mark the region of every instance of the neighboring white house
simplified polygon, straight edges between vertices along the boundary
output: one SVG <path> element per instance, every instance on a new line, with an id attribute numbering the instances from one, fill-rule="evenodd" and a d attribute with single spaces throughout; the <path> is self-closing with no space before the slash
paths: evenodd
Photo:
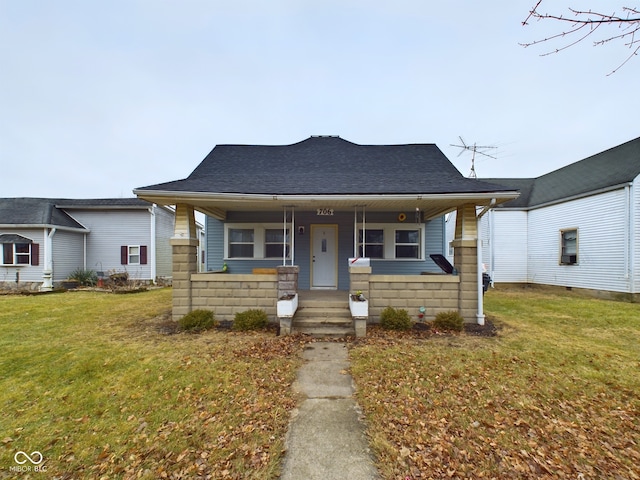
<path id="1" fill-rule="evenodd" d="M 0 202 L 0 286 L 11 287 L 18 285 L 37 287 L 46 290 L 69 276 L 75 269 L 92 270 L 103 273 L 127 272 L 132 280 L 155 281 L 160 278 L 172 276 L 172 252 L 169 240 L 173 234 L 175 214 L 173 209 L 156 205 L 136 198 L 94 199 L 2 198 Z"/>
<path id="2" fill-rule="evenodd" d="M 482 180 L 519 189 L 522 196 L 492 209 L 481 219 L 482 235 L 482 260 L 495 283 L 521 283 L 540 284 L 632 294 L 640 294 L 640 138 L 633 140 L 537 178 L 521 179 L 495 178 Z"/>

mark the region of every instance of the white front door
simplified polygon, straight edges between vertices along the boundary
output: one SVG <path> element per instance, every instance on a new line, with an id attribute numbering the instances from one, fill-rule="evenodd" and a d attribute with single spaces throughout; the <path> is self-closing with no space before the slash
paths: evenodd
<path id="1" fill-rule="evenodd" d="M 337 289 L 337 225 L 311 225 L 312 250 L 311 277 L 311 288 L 320 289 Z"/>

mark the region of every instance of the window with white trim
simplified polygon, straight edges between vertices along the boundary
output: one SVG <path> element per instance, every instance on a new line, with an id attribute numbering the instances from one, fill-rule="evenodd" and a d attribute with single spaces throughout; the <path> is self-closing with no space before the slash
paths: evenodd
<path id="1" fill-rule="evenodd" d="M 289 258 L 290 240 L 289 233 L 289 229 L 286 230 L 286 236 L 284 231 L 282 228 L 276 229 L 265 229 L 265 237 L 264 258 L 283 258 L 283 251 L 285 254 L 285 258 Z"/>
<path id="2" fill-rule="evenodd" d="M 395 258 L 406 258 L 417 259 L 421 258 L 420 247 L 421 244 L 420 239 L 420 231 L 417 229 L 413 230 L 395 230 Z"/>
<path id="3" fill-rule="evenodd" d="M 27 238 L 19 235 L 9 234 L 0 235 L 0 264 L 6 266 L 16 266 L 39 265 L 39 245 Z"/>
<path id="4" fill-rule="evenodd" d="M 285 232 L 281 224 L 226 224 L 224 234 L 225 238 L 224 257 L 228 259 L 283 259 L 283 250 L 286 258 L 290 258 L 290 249 L 291 233 L 288 227 Z"/>
<path id="5" fill-rule="evenodd" d="M 121 257 L 121 265 L 146 265 L 148 261 L 148 247 L 145 245 L 124 245 L 120 247 Z"/>
<path id="6" fill-rule="evenodd" d="M 363 230 L 359 231 L 358 249 L 360 257 L 364 257 L 381 259 L 384 258 L 384 229 L 366 229 L 364 232 L 365 241 L 363 247 Z"/>
<path id="7" fill-rule="evenodd" d="M 578 263 L 578 230 L 575 229 L 560 230 L 561 245 L 560 265 L 572 265 Z"/>
<path id="8" fill-rule="evenodd" d="M 253 258 L 254 254 L 254 245 L 255 237 L 253 229 L 241 228 L 230 228 L 228 231 L 229 242 L 228 240 L 228 258 Z"/>
<path id="9" fill-rule="evenodd" d="M 363 230 L 359 229 L 358 242 L 358 251 L 360 255 L 370 258 L 383 259 L 420 260 L 424 259 L 424 226 L 412 226 L 400 227 L 396 224 L 371 224 L 364 232 L 364 250 L 363 247 Z"/>

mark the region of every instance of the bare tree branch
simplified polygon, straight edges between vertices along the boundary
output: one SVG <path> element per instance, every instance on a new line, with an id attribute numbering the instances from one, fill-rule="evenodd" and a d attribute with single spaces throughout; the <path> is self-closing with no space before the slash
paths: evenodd
<path id="1" fill-rule="evenodd" d="M 547 42 L 552 42 L 559 39 L 568 39 L 561 46 L 540 55 L 545 56 L 565 50 L 583 41 L 595 33 L 603 25 L 610 25 L 617 26 L 623 32 L 601 38 L 593 42 L 593 46 L 600 46 L 615 41 L 622 41 L 625 46 L 632 50 L 628 57 L 608 75 L 616 72 L 640 51 L 640 9 L 633 7 L 622 7 L 623 14 L 620 16 L 615 13 L 603 13 L 591 10 L 580 10 L 568 7 L 569 16 L 539 12 L 543 0 L 539 0 L 522 23 L 523 26 L 530 25 L 530 21 L 534 19 L 538 21 L 549 20 L 560 22 L 568 25 L 568 29 L 546 38 L 526 43 L 520 43 L 523 48 Z"/>

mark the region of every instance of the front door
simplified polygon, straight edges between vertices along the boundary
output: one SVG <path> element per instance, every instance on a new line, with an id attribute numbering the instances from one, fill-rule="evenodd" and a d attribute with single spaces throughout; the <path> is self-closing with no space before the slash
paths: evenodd
<path id="1" fill-rule="evenodd" d="M 318 289 L 337 289 L 337 225 L 311 225 L 312 250 L 311 277 L 311 288 Z"/>

